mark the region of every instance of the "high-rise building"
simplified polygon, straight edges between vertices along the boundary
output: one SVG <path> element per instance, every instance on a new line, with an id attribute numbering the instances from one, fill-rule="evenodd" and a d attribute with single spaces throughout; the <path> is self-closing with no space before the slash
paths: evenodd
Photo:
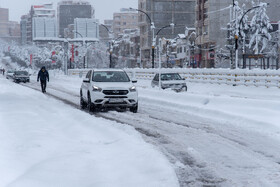
<path id="1" fill-rule="evenodd" d="M 21 16 L 20 26 L 21 38 L 21 44 L 23 45 L 27 44 L 27 43 L 32 41 L 32 25 L 31 18 L 30 14 L 25 15 Z"/>
<path id="2" fill-rule="evenodd" d="M 64 37 L 64 31 L 70 24 L 74 24 L 74 19 L 77 18 L 94 18 L 94 9 L 89 2 L 85 1 L 74 1 L 68 0 L 70 1 L 62 1 L 58 3 L 57 9 L 57 13 L 59 30 L 59 37 Z"/>
<path id="3" fill-rule="evenodd" d="M 18 37 L 16 38 L 20 37 L 20 24 L 18 22 L 14 21 L 9 21 L 9 36 L 12 37 Z"/>
<path id="4" fill-rule="evenodd" d="M 115 39 L 119 34 L 124 33 L 122 32 L 126 29 L 134 29 L 138 28 L 138 13 L 134 10 L 132 10 L 123 8 L 119 11 L 121 12 L 114 13 L 113 18 L 113 31 Z"/>
<path id="5" fill-rule="evenodd" d="M 138 9 L 148 14 L 155 27 L 155 34 L 162 28 L 171 24 L 171 23 L 175 24 L 175 27 L 168 27 L 160 31 L 158 38 L 161 37 L 170 38 L 168 39 L 174 38 L 181 33 L 185 33 L 185 29 L 186 27 L 190 28 L 194 28 L 195 16 L 195 4 L 196 0 L 138 0 Z M 138 18 L 140 30 L 140 34 L 141 58 L 144 63 L 144 66 L 151 66 L 151 50 L 152 40 L 151 24 L 148 18 L 145 14 L 138 12 Z M 148 60 L 149 64 L 145 64 Z"/>
<path id="6" fill-rule="evenodd" d="M 38 37 L 39 35 L 41 36 L 43 35 L 38 34 L 39 30 L 42 29 L 43 25 L 39 23 L 45 23 L 42 18 L 48 18 L 48 20 L 53 20 L 50 22 L 56 23 L 55 15 L 55 11 L 53 8 L 53 4 L 49 3 L 51 4 L 36 5 L 32 5 L 30 10 L 28 14 L 21 17 L 21 23 L 20 21 L 21 31 L 21 41 L 23 45 L 32 42 L 34 38 Z M 47 30 L 45 31 L 50 33 L 52 31 L 46 31 L 49 30 L 47 29 L 52 30 L 52 27 L 48 28 L 44 26 Z M 46 37 L 49 35 L 47 34 L 44 36 Z M 50 21 L 45 22 L 48 24 Z M 56 29 L 56 25 L 54 26 Z M 36 36 L 32 35 L 36 34 Z"/>
<path id="7" fill-rule="evenodd" d="M 9 9 L 4 8 L 0 8 L 0 37 L 5 37 L 9 36 L 9 22 L 8 24 L 9 20 Z"/>

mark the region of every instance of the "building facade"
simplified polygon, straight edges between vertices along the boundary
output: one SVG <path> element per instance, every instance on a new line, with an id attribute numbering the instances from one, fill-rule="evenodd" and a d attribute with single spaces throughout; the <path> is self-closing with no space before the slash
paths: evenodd
<path id="1" fill-rule="evenodd" d="M 36 5 L 32 5 L 30 10 L 28 14 L 22 16 L 21 19 L 20 23 L 21 37 L 21 41 L 22 45 L 28 44 L 32 43 L 34 38 L 41 36 L 48 37 L 56 35 L 57 32 L 56 29 L 54 33 L 53 28 L 57 29 L 55 15 L 55 10 L 53 9 L 53 5 L 51 2 L 50 4 Z M 42 25 L 45 24 L 47 25 Z M 41 34 L 44 33 L 46 34 Z M 36 34 L 35 36 L 33 35 Z"/>
<path id="2" fill-rule="evenodd" d="M 117 38 L 119 34 L 124 33 L 122 32 L 126 29 L 137 29 L 138 27 L 138 13 L 134 10 L 126 9 L 124 8 L 119 11 L 121 12 L 114 13 L 113 16 L 113 29 L 114 37 Z"/>
<path id="3" fill-rule="evenodd" d="M 196 43 L 198 48 L 196 51 L 196 61 L 199 62 L 195 65 L 198 67 L 203 67 L 210 68 L 215 66 L 216 50 L 223 48 L 226 49 L 225 45 L 233 45 L 232 43 L 228 43 L 228 38 L 233 36 L 228 35 L 227 25 L 230 21 L 233 14 L 231 6 L 232 6 L 233 2 L 232 0 L 197 0 L 196 5 L 196 20 L 195 24 L 197 36 Z M 279 0 L 266 0 L 263 2 L 269 3 L 267 10 L 267 14 L 270 19 L 271 23 L 277 23 L 280 21 L 279 6 Z M 253 7 L 252 3 L 245 0 L 239 0 L 239 6 L 242 6 L 242 4 L 245 4 L 245 9 L 248 10 Z M 230 67 L 230 62 L 228 62 L 226 67 Z M 247 14 L 250 16 L 250 13 Z"/>
<path id="4" fill-rule="evenodd" d="M 139 29 L 127 29 L 125 30 L 124 30 L 120 37 L 115 42 L 113 46 L 112 53 L 113 51 L 112 58 L 112 63 L 113 67 L 124 68 L 128 68 L 143 67 L 141 66 L 140 55 L 140 36 Z"/>
<path id="5" fill-rule="evenodd" d="M 14 21 L 9 21 L 9 36 L 12 37 L 20 37 L 20 24 L 18 22 Z"/>
<path id="6" fill-rule="evenodd" d="M 150 21 L 147 17 L 149 16 L 155 27 L 155 35 L 158 31 L 158 38 L 163 37 L 171 39 L 176 37 L 179 33 L 185 33 L 185 27 L 193 28 L 195 20 L 195 0 L 138 0 L 138 9 L 145 12 L 148 16 L 140 12 L 138 12 L 138 18 L 140 30 L 141 54 L 141 60 L 147 63 L 143 66 L 151 67 L 151 52 L 152 38 L 151 25 Z M 165 27 L 172 23 L 176 25 L 174 27 Z M 162 29 L 164 27 L 167 28 Z"/>
<path id="7" fill-rule="evenodd" d="M 99 25 L 99 33 L 100 41 L 101 41 L 108 44 L 108 43 L 112 38 L 113 37 L 111 33 L 112 33 L 113 29 L 113 20 L 104 20 L 104 24 L 103 25 Z"/>
<path id="8" fill-rule="evenodd" d="M 43 38 L 53 38 L 57 37 L 57 22 L 55 18 L 43 17 L 33 17 L 32 22 L 32 35 L 34 41 L 34 39 Z"/>
<path id="9" fill-rule="evenodd" d="M 8 37 L 9 35 L 9 9 L 4 8 L 0 8 L 0 37 Z"/>
<path id="10" fill-rule="evenodd" d="M 70 24 L 74 24 L 74 19 L 77 18 L 94 18 L 94 9 L 90 4 L 89 2 L 85 1 L 62 1 L 58 3 L 57 10 L 57 14 L 59 30 L 59 37 L 64 37 L 64 29 L 66 29 Z"/>

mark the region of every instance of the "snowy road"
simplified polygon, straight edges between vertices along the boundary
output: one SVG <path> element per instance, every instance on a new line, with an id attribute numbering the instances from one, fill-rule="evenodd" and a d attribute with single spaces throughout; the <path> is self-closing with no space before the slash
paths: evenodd
<path id="1" fill-rule="evenodd" d="M 97 113 L 96 116 L 131 125 L 142 134 L 146 141 L 156 145 L 166 155 L 176 171 L 181 186 L 279 186 L 280 182 L 280 137 L 279 116 L 280 107 L 279 96 L 279 90 L 259 88 L 227 88 L 228 90 L 219 86 L 215 86 L 204 88 L 199 92 L 196 85 L 191 85 L 190 93 L 175 93 L 171 91 L 160 91 L 155 89 L 149 88 L 149 83 L 144 81 L 138 81 L 140 102 L 139 113 L 135 114 L 128 112 L 118 112 L 114 111 Z M 53 76 L 47 90 L 49 96 L 54 96 L 59 99 L 74 107 L 79 107 L 79 90 L 81 79 L 72 77 L 58 76 Z M 39 90 L 39 85 L 33 80 L 28 86 Z"/>

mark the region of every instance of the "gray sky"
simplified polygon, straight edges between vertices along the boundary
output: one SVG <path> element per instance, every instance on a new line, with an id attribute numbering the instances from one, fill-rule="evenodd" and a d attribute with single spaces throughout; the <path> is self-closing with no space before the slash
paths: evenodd
<path id="1" fill-rule="evenodd" d="M 118 12 L 121 8 L 125 8 L 132 7 L 137 8 L 138 6 L 138 0 L 86 0 L 89 2 L 94 6 L 95 10 L 95 18 L 99 19 L 101 23 L 105 19 L 112 19 L 113 15 L 114 12 Z M 31 5 L 39 5 L 45 3 L 53 2 L 55 8 L 56 8 L 56 4 L 61 0 L 0 0 L 0 7 L 3 8 L 9 8 L 9 17 L 10 21 L 20 21 L 20 17 L 25 14 L 29 12 Z"/>

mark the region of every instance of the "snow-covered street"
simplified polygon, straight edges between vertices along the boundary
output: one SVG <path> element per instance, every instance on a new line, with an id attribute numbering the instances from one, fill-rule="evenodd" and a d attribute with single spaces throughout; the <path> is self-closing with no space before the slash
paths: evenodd
<path id="1" fill-rule="evenodd" d="M 280 187 L 280 0 L 233 0 L 229 1 L 201 0 L 56 0 L 52 2 L 33 0 L 29 1 L 9 0 L 0 2 L 0 187 Z"/>
<path id="2" fill-rule="evenodd" d="M 36 95 L 35 99 L 31 99 L 31 103 L 14 98 L 10 103 L 16 102 L 18 104 L 22 101 L 25 106 L 45 105 L 38 108 L 30 108 L 30 115 L 39 117 L 44 112 L 51 116 L 46 119 L 52 119 L 49 124 L 51 131 L 55 131 L 54 124 L 63 123 L 59 128 L 64 137 L 89 136 L 95 132 L 95 128 L 88 132 L 84 128 L 90 128 L 85 122 L 92 119 L 100 121 L 102 127 L 106 124 L 107 130 L 111 130 L 112 126 L 107 124 L 113 124 L 114 128 L 132 132 L 131 136 L 139 138 L 139 134 L 135 133 L 132 129 L 136 129 L 148 143 L 150 143 L 165 155 L 176 173 L 181 186 L 201 186 L 205 185 L 220 186 L 278 186 L 280 182 L 280 156 L 279 152 L 280 146 L 280 128 L 279 124 L 280 104 L 279 98 L 280 92 L 279 88 L 252 87 L 188 83 L 188 92 L 176 93 L 170 90 L 159 90 L 150 86 L 150 81 L 139 79 L 137 84 L 139 91 L 140 104 L 138 113 L 110 111 L 97 113 L 93 116 L 84 111 L 73 109 L 71 107 L 79 108 L 79 88 L 83 79 L 76 77 L 70 77 L 52 72 L 47 89 L 47 95 L 24 88 L 11 82 L 4 81 L 7 88 L 2 89 L 1 100 L 6 101 L 4 95 L 11 95 L 19 89 L 24 89 L 28 96 L 30 91 Z M 171 186 L 177 184 L 173 177 L 167 177 L 168 181 L 159 182 L 161 177 L 172 174 L 168 163 L 162 164 L 165 160 L 156 164 L 150 155 L 144 162 L 149 166 L 152 161 L 154 167 L 167 167 L 163 173 L 157 173 L 158 171 L 140 164 L 156 176 L 146 185 L 139 186 L 158 186 Z M 144 157 L 138 152 L 126 147 L 131 146 L 130 140 L 122 140 L 120 144 L 127 143 L 123 148 L 129 150 L 136 154 L 128 153 L 124 160 L 128 159 L 127 163 L 131 163 Z M 21 85 L 40 90 L 39 84 L 35 81 L 35 77 L 32 77 L 31 83 Z M 68 129 L 69 121 L 77 125 L 72 133 L 64 133 L 63 130 Z M 12 114 L 5 109 L 1 108 L 1 116 L 5 116 L 5 120 L 12 119 L 8 114 Z M 145 148 L 142 154 L 147 155 L 156 152 Z M 52 96 L 70 105 L 68 106 L 52 100 Z M 49 137 L 55 146 L 61 147 L 63 143 L 56 145 L 53 137 Z M 103 160 L 103 154 L 96 158 L 92 150 L 93 159 L 99 159 Z M 56 115 L 57 105 L 61 106 L 60 114 Z M 116 139 L 124 139 L 123 134 L 118 135 L 118 131 Z M 107 139 L 107 133 L 100 133 L 103 138 Z M 25 153 L 30 155 L 30 148 L 27 148 Z M 80 141 L 75 147 L 80 150 Z M 101 143 L 99 153 L 105 145 Z M 134 149 L 143 149 L 137 145 Z M 91 151 L 92 144 L 87 145 Z M 114 153 L 115 159 L 120 155 Z M 75 110 L 74 114 L 67 110 Z M 108 143 L 113 138 L 109 136 Z M 76 117 L 80 114 L 84 117 Z M 140 145 L 147 146 L 141 142 Z M 39 112 L 44 107 L 44 111 Z M 137 171 L 137 167 L 132 167 Z M 20 126 L 27 123 L 23 122 Z M 119 122 L 117 123 L 108 120 Z"/>
<path id="3" fill-rule="evenodd" d="M 19 187 L 65 186 L 69 187 L 88 186 L 117 186 L 121 187 L 126 186 L 178 186 L 177 176 L 168 161 L 155 147 L 144 142 L 141 136 L 134 129 L 129 126 L 104 119 L 95 117 L 89 114 L 66 105 L 52 98 L 41 93 L 14 83 L 0 75 L 0 173 L 1 177 L 0 182 L 0 186 Z"/>

